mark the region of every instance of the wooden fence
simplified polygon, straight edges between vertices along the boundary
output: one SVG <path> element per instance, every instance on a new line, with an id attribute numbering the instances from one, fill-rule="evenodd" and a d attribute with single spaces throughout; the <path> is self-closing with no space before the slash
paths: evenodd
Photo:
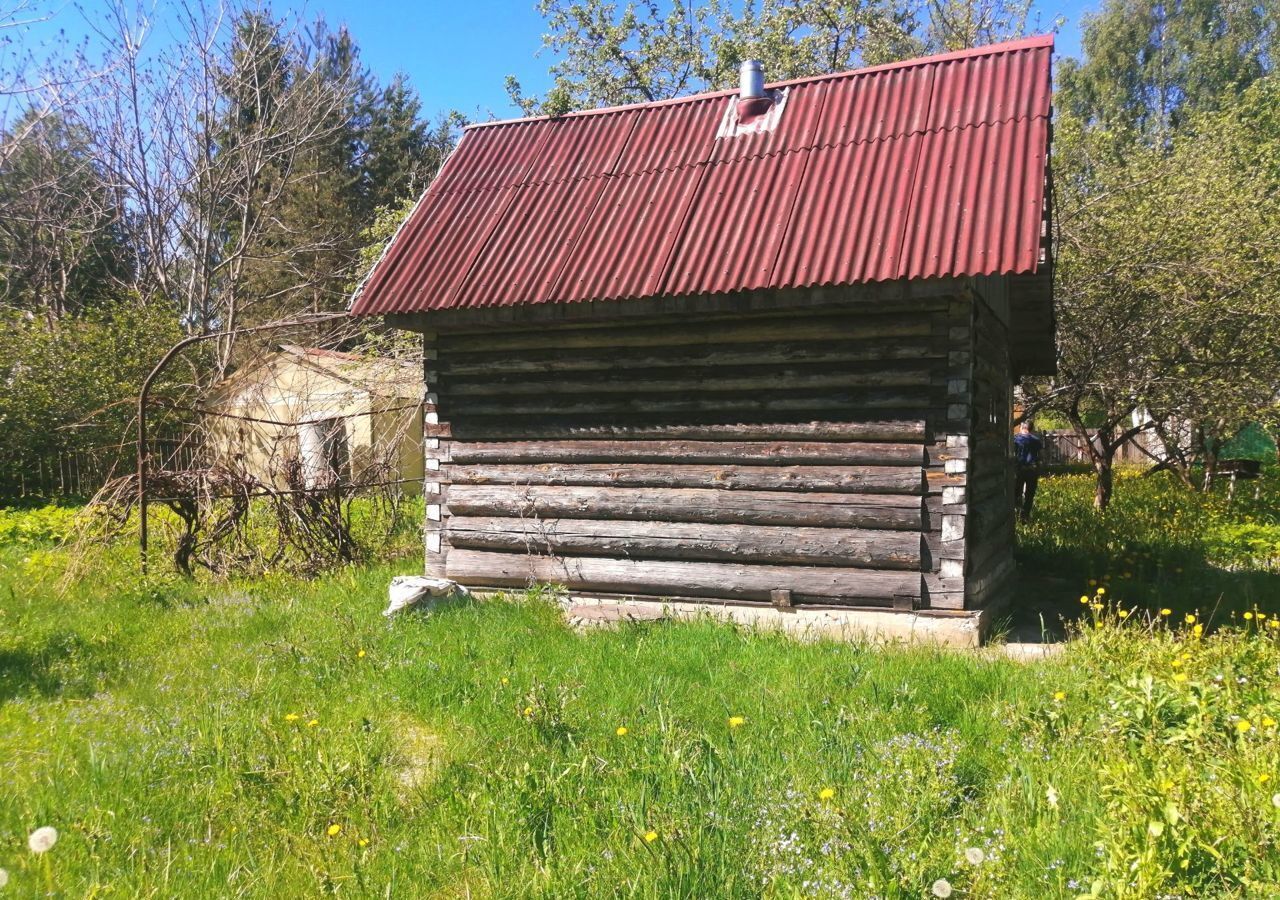
<path id="1" fill-rule="evenodd" d="M 23 458 L 0 470 L 0 503 L 29 498 L 91 498 L 109 479 L 132 472 L 135 464 L 134 444 L 110 445 Z M 180 437 L 163 437 L 151 443 L 152 459 L 164 468 L 181 470 L 194 467 L 199 448 L 192 442 Z"/>
<path id="2" fill-rule="evenodd" d="M 1039 433 L 1044 442 L 1043 463 L 1047 465 L 1065 465 L 1091 462 L 1085 443 L 1076 432 L 1069 430 L 1051 430 Z M 1120 447 L 1115 456 L 1116 463 L 1151 463 L 1152 459 L 1135 440 L 1130 440 Z M 1092 438 L 1096 441 L 1096 435 Z"/>

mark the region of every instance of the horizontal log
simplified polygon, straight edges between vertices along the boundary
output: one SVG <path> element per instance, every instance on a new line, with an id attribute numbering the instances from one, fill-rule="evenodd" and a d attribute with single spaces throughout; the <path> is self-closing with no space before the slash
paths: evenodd
<path id="1" fill-rule="evenodd" d="M 438 339 L 442 355 L 457 351 L 501 352 L 552 347 L 570 348 L 714 345 L 776 341 L 816 340 L 823 341 L 923 337 L 932 333 L 928 317 L 904 313 L 850 315 L 846 312 L 841 314 L 806 317 L 744 318 L 712 321 L 619 325 L 608 327 L 527 329 L 518 332 L 444 335 Z"/>
<path id="2" fill-rule="evenodd" d="M 710 391 L 787 391 L 822 388 L 846 389 L 896 387 L 922 387 L 931 385 L 931 371 L 926 365 L 892 366 L 882 364 L 873 369 L 858 371 L 837 368 L 761 367 L 749 369 L 718 369 L 700 368 L 668 373 L 667 378 L 652 372 L 640 373 L 626 370 L 585 379 L 561 376 L 551 379 L 536 379 L 526 376 L 508 379 L 473 380 L 448 376 L 440 380 L 440 391 L 452 397 L 490 397 L 599 394 L 686 394 Z"/>
<path id="3" fill-rule="evenodd" d="M 449 516 L 511 516 L 648 521 L 677 521 L 699 523 L 735 523 L 761 525 L 815 526 L 920 531 L 922 519 L 920 498 L 903 495 L 839 494 L 689 489 L 668 490 L 635 488 L 527 487 L 477 485 L 451 485 L 447 500 Z"/>
<path id="4" fill-rule="evenodd" d="M 896 597 L 920 598 L 921 574 L 836 567 L 753 565 L 737 563 L 612 559 L 585 557 L 552 557 L 458 549 L 449 553 L 446 563 L 447 577 L 465 585 L 520 588 L 533 583 L 556 583 L 572 590 L 649 595 L 660 597 L 673 595 L 760 601 L 770 601 L 772 589 L 791 590 L 793 602 L 840 602 L 892 604 Z"/>
<path id="5" fill-rule="evenodd" d="M 784 441 L 764 442 L 716 441 L 614 441 L 580 440 L 576 441 L 518 441 L 487 443 L 454 442 L 449 448 L 449 459 L 455 463 L 492 463 L 607 462 L 624 463 L 665 462 L 682 463 L 795 464 L 818 463 L 829 465 L 857 464 L 868 465 L 921 465 L 924 460 L 922 444 Z"/>
<path id="6" fill-rule="evenodd" d="M 922 441 L 926 433 L 926 423 L 919 419 L 852 422 L 818 422 L 762 424 L 688 424 L 656 425 L 644 420 L 631 425 L 615 423 L 592 425 L 543 418 L 513 424 L 508 420 L 481 423 L 459 422 L 426 425 L 426 436 L 480 441 L 485 440 L 625 439 L 700 440 L 809 440 L 831 442 L 853 442 L 872 441 L 901 442 Z"/>
<path id="7" fill-rule="evenodd" d="M 540 553 L 545 555 L 688 560 L 732 560 L 772 564 L 791 563 L 919 571 L 921 556 L 921 537 L 910 532 L 730 524 L 714 526 L 699 523 L 538 518 L 462 517 L 455 515 L 448 520 L 447 540 L 452 548 Z"/>
<path id="8" fill-rule="evenodd" d="M 620 465 L 600 463 L 559 464 L 549 463 L 529 465 L 450 465 L 446 471 L 449 484 L 490 484 L 658 487 L 677 488 L 717 488 L 723 490 L 779 490 L 859 493 L 922 494 L 924 480 L 920 466 L 762 466 L 659 464 Z"/>
<path id="9" fill-rule="evenodd" d="M 715 394 L 634 395 L 630 396 L 591 395 L 589 385 L 583 385 L 583 395 L 543 395 L 536 398 L 467 400 L 441 396 L 443 418 L 452 418 L 454 408 L 463 415 L 566 415 L 647 413 L 652 414 L 707 413 L 722 416 L 747 413 L 812 412 L 832 410 L 868 412 L 887 409 L 924 409 L 934 405 L 931 388 L 871 388 L 843 391 L 761 391 Z"/>
<path id="10" fill-rule="evenodd" d="M 946 349 L 927 339 L 872 340 L 861 342 L 845 341 L 832 343 L 779 341 L 772 338 L 759 344 L 717 345 L 696 345 L 673 348 L 613 348 L 603 351 L 556 347 L 495 355 L 489 351 L 473 352 L 452 351 L 439 359 L 434 368 L 443 376 L 526 375 L 640 369 L 680 369 L 697 366 L 738 366 L 784 364 L 873 362 L 891 360 L 945 359 Z"/>

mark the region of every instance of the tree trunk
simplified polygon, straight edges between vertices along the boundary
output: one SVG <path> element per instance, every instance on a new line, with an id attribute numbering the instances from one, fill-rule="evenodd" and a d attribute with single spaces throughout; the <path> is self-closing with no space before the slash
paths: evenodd
<path id="1" fill-rule="evenodd" d="M 1094 458 L 1094 465 L 1097 477 L 1095 490 L 1094 507 L 1100 512 L 1105 512 L 1111 500 L 1113 489 L 1113 451 L 1104 444 L 1103 452 Z"/>

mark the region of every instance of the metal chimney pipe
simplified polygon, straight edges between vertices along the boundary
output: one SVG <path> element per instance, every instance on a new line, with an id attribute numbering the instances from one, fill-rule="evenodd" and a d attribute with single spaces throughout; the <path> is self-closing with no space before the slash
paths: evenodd
<path id="1" fill-rule="evenodd" d="M 763 63 L 758 60 L 746 60 L 741 63 L 740 70 L 740 100 L 749 100 L 760 99 L 764 97 L 764 70 Z"/>

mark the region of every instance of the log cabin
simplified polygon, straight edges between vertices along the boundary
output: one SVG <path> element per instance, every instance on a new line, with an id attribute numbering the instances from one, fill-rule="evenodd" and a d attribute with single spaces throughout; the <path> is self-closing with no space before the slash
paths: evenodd
<path id="1" fill-rule="evenodd" d="M 1014 533 L 1010 448 L 1012 387 L 1020 376 L 1052 373 L 1055 363 L 1049 170 L 1051 37 L 1034 38 L 848 72 L 765 85 L 759 62 L 744 63 L 739 89 L 655 102 L 471 126 L 352 299 L 352 310 L 425 335 L 428 572 L 477 589 L 510 589 L 536 582 L 559 584 L 583 602 L 718 611 L 752 622 L 789 620 L 832 629 L 973 643 L 1011 588 Z"/>

